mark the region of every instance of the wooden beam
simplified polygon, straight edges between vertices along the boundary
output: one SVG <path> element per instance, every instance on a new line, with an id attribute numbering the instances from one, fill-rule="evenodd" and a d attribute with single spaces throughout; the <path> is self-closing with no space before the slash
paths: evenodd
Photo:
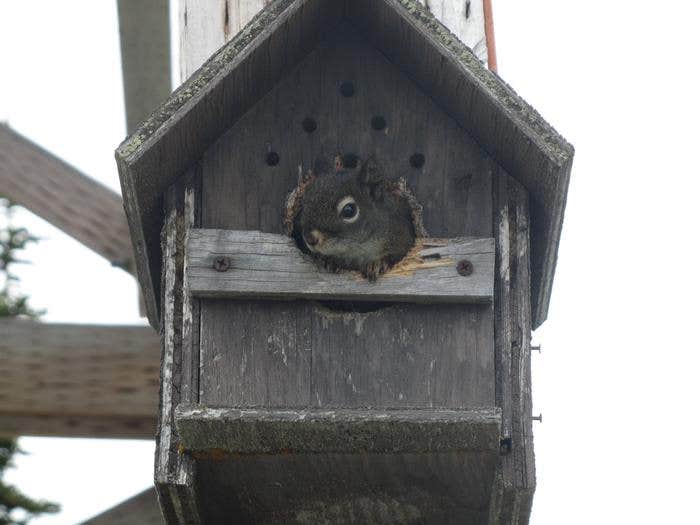
<path id="1" fill-rule="evenodd" d="M 180 22 L 180 75 L 181 81 L 185 80 L 200 67 L 212 54 L 242 30 L 249 21 L 267 4 L 270 0 L 223 0 L 219 2 L 203 2 L 199 0 L 180 0 L 179 4 L 180 8 L 179 18 Z"/>
<path id="2" fill-rule="evenodd" d="M 120 40 L 127 129 L 130 134 L 145 117 L 149 115 L 171 92 L 169 0 L 118 0 L 118 9 Z"/>
<path id="3" fill-rule="evenodd" d="M 20 320 L 2 320 L 0 324 L 0 412 L 0 434 L 102 437 L 153 438 L 155 431 L 159 369 L 159 338 L 150 328 L 131 326 L 101 326 L 46 324 Z"/>
<path id="4" fill-rule="evenodd" d="M 286 236 L 259 232 L 205 229 L 194 229 L 190 234 L 186 255 L 187 278 L 190 292 L 198 297 L 294 299 L 357 300 L 428 303 L 453 303 L 490 302 L 493 296 L 494 239 L 424 239 L 410 252 L 406 258 L 374 282 L 370 282 L 356 272 L 331 272 L 322 268 L 297 248 L 293 240 Z"/>
<path id="5" fill-rule="evenodd" d="M 129 231 L 120 196 L 6 126 L 0 123 L 0 194 L 19 204 L 49 222 L 114 264 L 133 273 L 134 267 Z"/>
<path id="6" fill-rule="evenodd" d="M 164 521 L 158 503 L 157 495 L 154 488 L 149 488 L 90 519 L 80 525 L 132 525 L 136 523 L 140 525 L 163 525 Z"/>

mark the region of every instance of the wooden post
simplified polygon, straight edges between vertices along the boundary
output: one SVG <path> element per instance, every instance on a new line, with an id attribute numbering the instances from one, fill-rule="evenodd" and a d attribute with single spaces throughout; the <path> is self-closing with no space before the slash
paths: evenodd
<path id="1" fill-rule="evenodd" d="M 224 44 L 237 34 L 268 2 L 267 0 L 210 0 L 206 2 L 199 0 L 181 0 L 179 17 L 180 27 L 180 77 L 182 82 L 186 79 L 198 68 L 203 64 L 205 60 Z"/>
<path id="2" fill-rule="evenodd" d="M 205 2 L 198 0 L 181 0 L 179 17 L 180 27 L 180 78 L 183 82 L 214 52 L 233 37 L 267 4 L 270 0 L 212 0 Z M 490 0 L 420 0 L 424 5 L 463 42 L 468 45 L 483 62 L 487 61 L 495 67 L 495 49 L 487 54 L 487 47 L 493 49 L 493 42 L 487 42 L 487 21 L 492 25 L 492 21 L 484 18 L 486 4 L 490 5 Z"/>

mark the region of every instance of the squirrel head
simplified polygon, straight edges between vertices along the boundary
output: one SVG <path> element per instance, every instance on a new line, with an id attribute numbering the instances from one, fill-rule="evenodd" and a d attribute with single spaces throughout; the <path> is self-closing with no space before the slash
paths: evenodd
<path id="1" fill-rule="evenodd" d="M 387 267 L 399 261 L 414 244 L 415 234 L 410 207 L 404 198 L 393 191 L 380 166 L 373 158 L 368 158 L 356 172 L 343 171 L 315 178 L 306 188 L 302 197 L 298 226 L 298 238 L 308 252 L 323 259 L 335 267 L 362 271 L 368 278 L 373 279 Z"/>

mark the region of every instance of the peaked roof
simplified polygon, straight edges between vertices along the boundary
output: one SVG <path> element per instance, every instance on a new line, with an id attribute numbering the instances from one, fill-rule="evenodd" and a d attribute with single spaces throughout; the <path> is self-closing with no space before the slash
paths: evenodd
<path id="1" fill-rule="evenodd" d="M 546 318 L 574 149 L 499 77 L 485 68 L 469 49 L 416 0 L 273 0 L 233 39 L 217 52 L 119 146 L 116 155 L 139 276 L 151 325 L 159 325 L 160 270 L 161 260 L 159 235 L 163 220 L 162 193 L 222 134 L 319 44 L 324 34 L 345 18 L 367 35 L 369 41 L 419 85 L 513 176 L 528 189 L 531 205 L 531 263 L 533 326 L 538 327 Z"/>

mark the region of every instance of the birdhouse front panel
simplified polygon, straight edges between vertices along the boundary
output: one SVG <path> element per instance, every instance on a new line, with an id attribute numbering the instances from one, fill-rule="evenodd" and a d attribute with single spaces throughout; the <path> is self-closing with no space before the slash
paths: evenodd
<path id="1" fill-rule="evenodd" d="M 284 213 L 286 198 L 308 172 L 358 171 L 366 158 L 375 158 L 391 180 L 403 179 L 422 207 L 422 222 L 429 236 L 493 238 L 492 179 L 503 171 L 460 126 L 349 24 L 342 24 L 209 149 L 201 159 L 202 195 L 202 227 L 229 230 L 252 230 L 285 234 Z M 490 300 L 483 304 L 421 304 L 362 301 L 342 302 L 329 295 L 327 301 L 203 300 L 201 307 L 201 352 L 200 403 L 211 406 L 252 407 L 408 407 L 473 408 L 495 406 L 493 327 L 493 306 Z"/>

